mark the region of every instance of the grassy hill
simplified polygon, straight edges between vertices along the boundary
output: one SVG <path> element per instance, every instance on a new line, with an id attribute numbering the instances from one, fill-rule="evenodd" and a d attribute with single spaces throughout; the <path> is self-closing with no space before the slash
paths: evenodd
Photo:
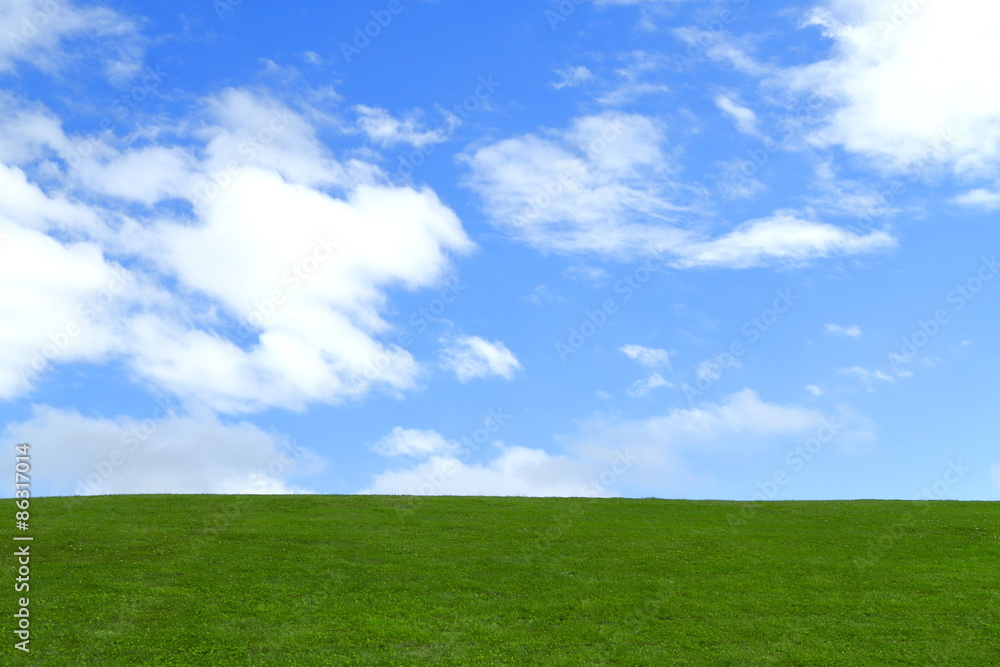
<path id="1" fill-rule="evenodd" d="M 738 503 L 693 501 L 351 496 L 120 496 L 32 499 L 31 655 L 13 649 L 16 566 L 10 548 L 4 562 L 3 664 L 84 665 L 956 665 L 1000 665 L 1000 507 L 997 503 L 875 501 Z"/>

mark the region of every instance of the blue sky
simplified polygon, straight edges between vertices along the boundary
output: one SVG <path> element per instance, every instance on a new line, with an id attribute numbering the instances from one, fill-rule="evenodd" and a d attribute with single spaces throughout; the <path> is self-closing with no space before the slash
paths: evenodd
<path id="1" fill-rule="evenodd" d="M 982 0 L 901 2 L 836 0 L 783 4 L 633 0 L 491 3 L 406 0 L 285 5 L 236 2 L 112 3 L 9 0 L 0 6 L 0 407 L 5 445 L 32 442 L 33 492 L 40 495 L 119 493 L 416 493 L 750 499 L 915 498 L 996 499 L 1000 490 L 997 325 L 997 213 L 1000 208 L 1000 48 L 993 33 L 1000 9 Z"/>

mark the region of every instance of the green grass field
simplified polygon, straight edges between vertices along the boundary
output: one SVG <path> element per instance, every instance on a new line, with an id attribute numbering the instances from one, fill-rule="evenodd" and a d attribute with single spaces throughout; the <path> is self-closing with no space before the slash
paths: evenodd
<path id="1" fill-rule="evenodd" d="M 31 655 L 13 649 L 15 558 L 5 557 L 4 665 L 808 665 L 1000 665 L 1000 515 L 997 503 L 876 501 L 736 503 L 695 501 L 349 496 L 116 496 L 79 499 L 38 498 L 31 503 Z"/>

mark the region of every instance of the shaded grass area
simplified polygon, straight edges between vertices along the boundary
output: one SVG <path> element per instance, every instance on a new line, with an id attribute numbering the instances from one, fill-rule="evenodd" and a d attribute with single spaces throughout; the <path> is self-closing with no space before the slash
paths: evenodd
<path id="1" fill-rule="evenodd" d="M 16 567 L 13 556 L 4 557 L 3 664 L 97 665 L 1000 665 L 1000 507 L 997 503 L 869 501 L 747 503 L 667 500 L 345 496 L 107 496 L 32 499 L 31 656 L 13 649 Z"/>

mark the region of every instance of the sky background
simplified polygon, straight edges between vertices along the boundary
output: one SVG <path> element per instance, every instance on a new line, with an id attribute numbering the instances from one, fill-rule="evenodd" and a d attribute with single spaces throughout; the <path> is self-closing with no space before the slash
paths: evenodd
<path id="1" fill-rule="evenodd" d="M 34 495 L 122 493 L 416 493 L 748 499 L 939 498 L 994 500 L 1000 495 L 997 223 L 1000 151 L 1000 6 L 984 0 L 835 0 L 789 3 L 582 0 L 494 3 L 406 0 L 339 3 L 1 1 L 0 6 L 0 414 L 3 445 L 31 442 Z"/>

